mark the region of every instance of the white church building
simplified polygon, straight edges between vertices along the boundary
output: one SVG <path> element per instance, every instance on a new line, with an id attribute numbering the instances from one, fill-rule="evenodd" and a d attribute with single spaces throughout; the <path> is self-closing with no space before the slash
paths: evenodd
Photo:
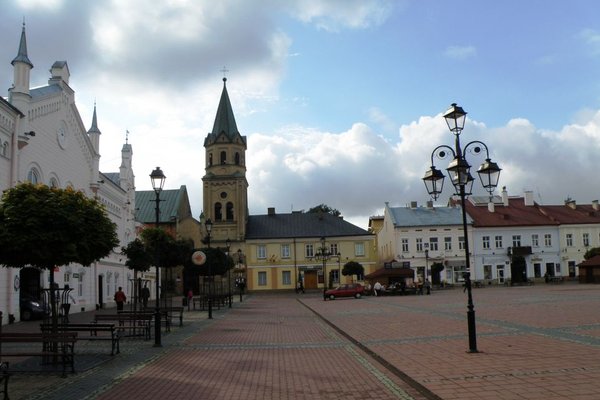
<path id="1" fill-rule="evenodd" d="M 6 98 L 0 96 L 0 191 L 26 181 L 62 188 L 72 187 L 98 199 L 105 207 L 109 217 L 117 225 L 120 244 L 109 256 L 87 267 L 75 264 L 57 267 L 54 272 L 55 280 L 61 288 L 68 284 L 71 289 L 72 301 L 71 312 L 86 311 L 111 304 L 116 287 L 122 286 L 128 296 L 131 290 L 133 273 L 125 265 L 125 257 L 120 254 L 120 248 L 135 238 L 135 186 L 132 165 L 132 146 L 126 141 L 121 150 L 121 164 L 116 172 L 99 172 L 101 130 L 98 126 L 95 104 L 92 121 L 82 122 L 75 100 L 75 93 L 69 85 L 70 72 L 66 61 L 57 61 L 51 66 L 48 84 L 40 87 L 30 88 L 30 75 L 34 66 L 28 56 L 25 26 L 23 26 L 17 52 L 16 57 L 12 60 L 13 82 Z M 25 297 L 40 298 L 44 288 L 48 288 L 49 273 L 33 268 L 0 268 L 0 310 L 4 314 L 3 323 L 20 319 L 20 300 Z M 0 60 L 8 64 L 9 60 Z"/>

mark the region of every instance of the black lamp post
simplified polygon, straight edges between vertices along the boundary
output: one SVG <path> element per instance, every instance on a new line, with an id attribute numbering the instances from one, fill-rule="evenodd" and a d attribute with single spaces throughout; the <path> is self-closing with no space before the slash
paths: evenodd
<path id="1" fill-rule="evenodd" d="M 314 256 L 314 259 L 318 261 L 322 261 L 323 266 L 322 264 L 324 283 L 323 296 L 325 301 L 327 299 L 325 294 L 327 289 L 327 274 L 326 267 L 327 261 L 331 258 L 336 256 L 336 254 L 330 252 L 330 251 L 327 247 L 326 241 L 325 237 L 320 237 L 320 247 Z"/>
<path id="2" fill-rule="evenodd" d="M 232 308 L 232 303 L 231 282 L 231 268 L 229 268 L 228 271 L 228 294 L 229 308 Z M 229 255 L 231 243 L 229 237 L 226 241 L 227 259 L 229 263 Z"/>
<path id="3" fill-rule="evenodd" d="M 165 184 L 166 177 L 160 167 L 156 167 L 150 175 L 152 186 L 156 196 L 155 201 L 155 220 L 156 228 L 159 229 L 160 207 L 160 194 Z M 156 256 L 156 275 L 155 288 L 156 294 L 155 317 L 155 347 L 161 347 L 161 328 L 160 297 L 160 281 L 159 258 L 157 253 Z"/>
<path id="4" fill-rule="evenodd" d="M 212 272 L 211 265 L 207 256 L 208 272 L 209 277 L 208 294 L 208 319 L 212 319 Z M 210 218 L 205 221 L 205 226 L 207 234 L 207 246 L 210 250 L 210 243 L 212 227 L 213 224 Z"/>
<path id="5" fill-rule="evenodd" d="M 425 260 L 426 262 L 424 274 L 424 285 L 426 281 L 427 282 L 429 274 L 428 269 L 429 248 L 429 243 L 424 243 Z"/>
<path id="6" fill-rule="evenodd" d="M 447 124 L 450 130 L 455 136 L 455 148 L 446 145 L 436 146 L 431 155 L 431 167 L 426 173 L 423 179 L 428 192 L 435 201 L 442 192 L 444 175 L 433 163 L 434 154 L 438 159 L 444 159 L 448 154 L 452 154 L 453 158 L 446 170 L 455 188 L 455 194 L 459 195 L 461 203 L 466 266 L 470 271 L 470 256 L 467 229 L 467 222 L 465 204 L 465 197 L 470 195 L 474 179 L 470 173 L 471 166 L 464 157 L 468 150 L 473 154 L 480 154 L 484 147 L 486 154 L 486 158 L 477 171 L 483 187 L 492 195 L 494 190 L 497 186 L 501 169 L 489 157 L 489 151 L 487 145 L 480 141 L 471 141 L 461 148 L 460 135 L 464 127 L 467 113 L 454 102 L 444 115 Z M 464 272 L 465 286 L 468 296 L 467 310 L 469 342 L 469 352 L 477 354 L 475 314 L 472 296 L 472 290 L 470 276 L 470 272 Z"/>
<path id="7" fill-rule="evenodd" d="M 341 275 L 342 277 L 341 270 L 341 254 L 338 252 L 336 255 L 336 256 L 338 260 L 338 284 L 341 285 Z"/>

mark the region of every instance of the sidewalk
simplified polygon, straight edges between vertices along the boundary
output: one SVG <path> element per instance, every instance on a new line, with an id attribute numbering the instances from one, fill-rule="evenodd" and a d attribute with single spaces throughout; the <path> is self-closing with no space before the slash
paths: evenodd
<path id="1" fill-rule="evenodd" d="M 244 302 L 215 311 L 213 320 L 206 319 L 206 312 L 185 311 L 183 328 L 174 327 L 171 333 L 163 335 L 163 348 L 155 348 L 147 341 L 123 340 L 120 354 L 92 369 L 67 377 L 13 377 L 9 386 L 12 399 L 313 399 L 599 399 L 600 393 L 600 286 L 565 284 L 475 289 L 474 293 L 479 353 L 468 353 L 466 296 L 460 289 L 436 291 L 430 296 L 372 297 L 323 301 L 319 294 L 255 294 L 244 298 Z"/>

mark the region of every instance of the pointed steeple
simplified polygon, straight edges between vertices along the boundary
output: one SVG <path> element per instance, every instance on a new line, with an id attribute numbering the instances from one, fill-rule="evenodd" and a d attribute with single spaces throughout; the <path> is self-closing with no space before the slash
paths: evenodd
<path id="1" fill-rule="evenodd" d="M 21 62 L 27 64 L 31 68 L 33 68 L 33 64 L 31 62 L 28 57 L 27 51 L 27 47 L 25 27 L 25 22 L 23 22 L 22 32 L 21 35 L 19 47 L 17 56 L 12 60 L 11 64 L 14 66 L 17 62 Z"/>
<path id="2" fill-rule="evenodd" d="M 235 135 L 239 133 L 237 127 L 234 115 L 227 91 L 226 84 L 227 78 L 223 78 L 224 85 L 219 104 L 212 132 L 212 134 L 216 136 L 224 132 L 229 139 L 233 139 Z"/>
<path id="3" fill-rule="evenodd" d="M 97 124 L 97 118 L 96 107 L 96 103 L 94 103 L 94 107 L 92 123 L 90 128 L 87 133 L 90 134 L 94 133 L 101 134 L 101 132 L 98 127 Z"/>

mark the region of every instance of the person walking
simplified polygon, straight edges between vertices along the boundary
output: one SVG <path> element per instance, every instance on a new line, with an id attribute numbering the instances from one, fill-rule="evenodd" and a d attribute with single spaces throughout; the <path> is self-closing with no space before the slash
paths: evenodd
<path id="1" fill-rule="evenodd" d="M 115 293 L 114 298 L 115 303 L 116 301 L 117 307 L 117 311 L 122 311 L 124 306 L 124 304 L 127 298 L 125 294 L 122 290 L 122 287 L 118 287 L 118 291 Z"/>
<path id="2" fill-rule="evenodd" d="M 146 308 L 148 307 L 148 302 L 150 295 L 150 291 L 146 283 L 143 288 L 141 290 L 141 295 L 143 307 Z"/>

